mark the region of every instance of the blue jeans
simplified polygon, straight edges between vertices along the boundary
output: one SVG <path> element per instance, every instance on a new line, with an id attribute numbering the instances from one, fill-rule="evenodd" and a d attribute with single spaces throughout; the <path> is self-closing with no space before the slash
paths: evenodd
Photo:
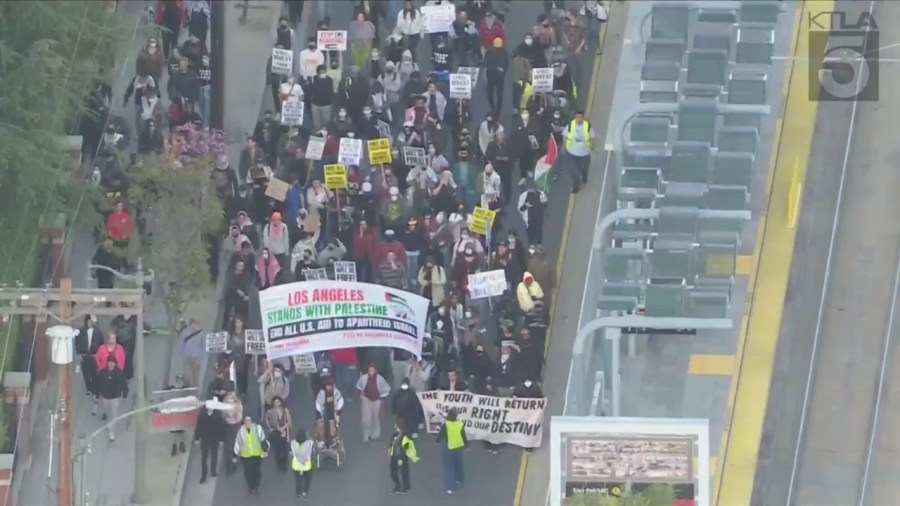
<path id="1" fill-rule="evenodd" d="M 451 450 L 445 446 L 443 450 L 442 461 L 443 459 L 443 474 L 445 490 L 455 490 L 458 485 L 462 485 L 464 481 L 463 452 L 464 448 L 460 448 Z"/>

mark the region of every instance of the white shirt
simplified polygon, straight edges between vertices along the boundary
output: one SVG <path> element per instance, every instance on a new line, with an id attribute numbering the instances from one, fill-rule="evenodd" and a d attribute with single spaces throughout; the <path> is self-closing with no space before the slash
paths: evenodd
<path id="1" fill-rule="evenodd" d="M 91 327 L 87 329 L 86 335 L 87 341 L 87 349 L 89 353 L 91 349 L 93 342 L 93 337 L 94 331 L 95 329 Z"/>
<path id="2" fill-rule="evenodd" d="M 323 52 L 316 49 L 309 50 L 311 49 L 306 48 L 299 52 L 299 72 L 302 77 L 309 78 L 313 78 L 317 73 L 317 67 L 324 64 L 325 60 L 325 56 Z"/>
<path id="3" fill-rule="evenodd" d="M 280 85 L 279 90 L 279 95 L 288 95 L 287 100 L 291 100 L 299 102 L 303 100 L 304 93 L 302 87 L 297 83 L 292 84 L 285 82 Z"/>

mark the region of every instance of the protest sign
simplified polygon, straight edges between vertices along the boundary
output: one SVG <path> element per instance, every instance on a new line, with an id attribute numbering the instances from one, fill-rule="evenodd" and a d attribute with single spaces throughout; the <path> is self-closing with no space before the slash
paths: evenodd
<path id="1" fill-rule="evenodd" d="M 298 282 L 275 286 L 259 292 L 259 301 L 263 328 L 266 339 L 269 360 L 305 353 L 351 347 L 385 347 L 401 349 L 420 357 L 430 301 L 418 295 L 378 285 L 354 282 L 326 281 Z"/>
<path id="2" fill-rule="evenodd" d="M 458 67 L 458 73 L 463 74 L 468 74 L 470 77 L 470 84 L 473 90 L 477 83 L 478 78 L 480 70 L 480 67 Z"/>
<path id="3" fill-rule="evenodd" d="M 343 51 L 347 50 L 347 31 L 341 30 L 319 30 L 317 33 L 317 49 L 320 51 Z"/>
<path id="4" fill-rule="evenodd" d="M 473 232 L 482 235 L 487 235 L 488 231 L 490 227 L 489 223 L 493 223 L 496 217 L 496 211 L 489 210 L 481 207 L 475 207 L 472 216 L 472 222 L 468 228 Z"/>
<path id="5" fill-rule="evenodd" d="M 549 67 L 544 67 L 540 68 L 532 68 L 532 88 L 534 93 L 549 93 L 553 91 L 553 86 L 554 76 L 553 69 Z"/>
<path id="6" fill-rule="evenodd" d="M 293 74 L 293 52 L 287 49 L 273 48 L 272 55 L 271 72 L 280 75 L 289 76 Z"/>
<path id="7" fill-rule="evenodd" d="M 468 275 L 468 289 L 470 298 L 474 300 L 502 295 L 508 288 L 505 271 L 503 269 L 477 273 Z"/>
<path id="8" fill-rule="evenodd" d="M 471 76 L 468 74 L 459 73 L 457 74 L 450 74 L 449 90 L 450 98 L 461 99 L 470 99 L 472 94 L 472 89 Z"/>
<path id="9" fill-rule="evenodd" d="M 392 162 L 390 139 L 384 138 L 367 140 L 369 162 L 371 165 L 386 164 L 391 164 Z"/>
<path id="10" fill-rule="evenodd" d="M 265 194 L 268 197 L 279 202 L 283 202 L 290 187 L 288 183 L 273 176 L 268 182 L 266 187 Z"/>
<path id="11" fill-rule="evenodd" d="M 325 139 L 321 137 L 310 137 L 307 145 L 306 152 L 306 159 L 313 160 L 321 160 L 323 153 L 325 145 Z"/>
<path id="12" fill-rule="evenodd" d="M 404 146 L 403 150 L 404 162 L 406 165 L 411 167 L 418 166 L 426 166 L 426 157 L 424 148 L 416 147 Z"/>
<path id="13" fill-rule="evenodd" d="M 305 280 L 307 281 L 328 280 L 327 271 L 325 268 L 319 268 L 315 269 L 306 269 L 302 271 Z"/>
<path id="14" fill-rule="evenodd" d="M 444 391 L 426 391 L 417 394 L 425 415 L 427 432 L 432 433 L 438 432 L 447 412 L 454 407 L 457 411 L 458 420 L 464 423 L 466 436 L 471 440 L 481 440 L 496 444 L 511 444 L 526 448 L 535 448 L 541 445 L 543 426 L 543 414 L 546 404 L 546 398 L 510 398 L 479 395 L 466 392 Z"/>
<path id="15" fill-rule="evenodd" d="M 250 355 L 265 355 L 265 341 L 263 331 L 260 329 L 246 329 L 244 337 L 245 343 L 245 354 Z"/>
<path id="16" fill-rule="evenodd" d="M 390 139 L 391 137 L 391 130 L 390 125 L 386 122 L 381 120 L 377 120 L 377 128 L 380 137 Z"/>
<path id="17" fill-rule="evenodd" d="M 303 122 L 305 103 L 301 100 L 287 100 L 282 103 L 281 120 L 281 124 L 287 126 L 300 126 Z"/>
<path id="18" fill-rule="evenodd" d="M 313 374 L 318 372 L 315 356 L 313 353 L 306 353 L 292 356 L 293 365 L 296 372 L 306 374 Z"/>
<path id="19" fill-rule="evenodd" d="M 425 5 L 419 8 L 424 25 L 426 33 L 445 33 L 451 31 L 452 25 L 456 18 L 456 9 L 452 2 L 447 2 L 439 5 Z"/>
<path id="20" fill-rule="evenodd" d="M 228 344 L 229 336 L 228 332 L 222 331 L 224 332 L 207 333 L 205 337 L 205 348 L 207 353 L 221 353 L 227 351 L 229 348 Z"/>
<path id="21" fill-rule="evenodd" d="M 335 271 L 335 281 L 345 281 L 356 282 L 357 280 L 356 264 L 352 261 L 337 261 L 334 263 Z"/>
<path id="22" fill-rule="evenodd" d="M 338 162 L 348 166 L 359 166 L 362 156 L 363 143 L 361 139 L 349 138 L 340 138 Z"/>
<path id="23" fill-rule="evenodd" d="M 324 166 L 324 186 L 328 189 L 343 189 L 347 187 L 347 173 L 346 166 L 342 164 L 332 164 Z"/>

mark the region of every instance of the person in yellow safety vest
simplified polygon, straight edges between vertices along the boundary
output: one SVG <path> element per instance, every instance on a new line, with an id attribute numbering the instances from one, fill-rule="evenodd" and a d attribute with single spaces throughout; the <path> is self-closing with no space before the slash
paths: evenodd
<path id="1" fill-rule="evenodd" d="M 452 495 L 456 489 L 464 484 L 463 450 L 468 447 L 468 441 L 465 434 L 464 423 L 458 419 L 458 414 L 456 408 L 451 408 L 448 412 L 446 419 L 438 434 L 438 442 L 443 444 L 443 473 L 446 495 Z"/>
<path id="2" fill-rule="evenodd" d="M 577 193 L 582 185 L 587 184 L 589 170 L 595 134 L 591 129 L 589 122 L 584 119 L 584 110 L 578 110 L 573 119 L 562 133 L 567 156 L 571 161 L 571 173 L 573 181 L 572 193 Z"/>
<path id="3" fill-rule="evenodd" d="M 268 454 L 269 445 L 262 427 L 254 422 L 250 416 L 245 416 L 242 427 L 238 430 L 233 448 L 234 454 L 233 462 L 240 458 L 249 492 L 250 495 L 258 495 L 261 479 L 261 462 Z"/>
<path id="4" fill-rule="evenodd" d="M 291 468 L 294 473 L 295 479 L 295 495 L 299 498 L 306 498 L 310 487 L 312 470 L 313 466 L 312 461 L 312 454 L 314 447 L 314 441 L 309 439 L 305 429 L 299 429 L 296 435 L 295 440 L 291 442 L 290 449 L 292 457 L 291 460 Z"/>
<path id="5" fill-rule="evenodd" d="M 398 417 L 395 421 L 394 429 L 390 445 L 388 449 L 388 453 L 390 460 L 390 475 L 394 485 L 391 494 L 407 494 L 410 488 L 410 481 L 409 464 L 417 462 L 419 459 L 413 438 L 408 435 L 403 419 Z"/>
<path id="6" fill-rule="evenodd" d="M 536 300 L 543 300 L 544 294 L 541 285 L 536 281 L 530 272 L 524 272 L 522 281 L 517 286 L 516 294 L 519 306 L 523 313 L 529 313 L 534 309 Z"/>
<path id="7" fill-rule="evenodd" d="M 522 91 L 518 106 L 519 111 L 526 109 L 529 101 L 533 94 L 533 87 L 529 79 L 525 79 L 520 82 L 520 86 L 522 87 Z"/>

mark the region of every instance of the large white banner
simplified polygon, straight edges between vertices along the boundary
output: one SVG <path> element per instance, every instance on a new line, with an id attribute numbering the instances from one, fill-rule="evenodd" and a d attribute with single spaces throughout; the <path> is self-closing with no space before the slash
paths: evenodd
<path id="1" fill-rule="evenodd" d="M 429 301 L 418 295 L 373 284 L 324 280 L 291 283 L 266 289 L 259 294 L 262 323 L 268 358 L 272 359 L 326 350 L 351 347 L 391 347 L 405 350 L 417 356 L 421 356 L 422 340 L 424 334 Z"/>
<path id="2" fill-rule="evenodd" d="M 417 394 L 425 414 L 427 432 L 432 433 L 438 432 L 446 414 L 450 408 L 456 408 L 459 420 L 464 421 L 467 438 L 471 440 L 481 440 L 496 444 L 511 444 L 527 448 L 535 448 L 541 445 L 543 430 L 543 414 L 546 404 L 546 398 L 514 398 L 479 395 L 466 392 L 438 391 L 426 391 Z"/>

